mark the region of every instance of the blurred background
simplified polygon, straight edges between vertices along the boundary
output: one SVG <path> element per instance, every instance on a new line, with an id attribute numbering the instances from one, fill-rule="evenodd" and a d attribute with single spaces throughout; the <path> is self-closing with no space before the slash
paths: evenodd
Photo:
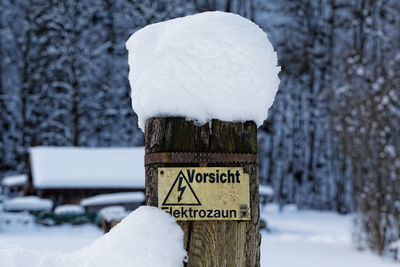
<path id="1" fill-rule="evenodd" d="M 260 183 L 274 189 L 273 201 L 280 205 L 295 204 L 301 209 L 332 210 L 341 213 L 357 212 L 355 241 L 359 244 L 383 254 L 400 236 L 400 0 L 121 0 L 0 0 L 0 178 L 16 174 L 30 174 L 29 148 L 35 146 L 126 147 L 143 146 L 143 133 L 138 129 L 136 116 L 131 106 L 127 54 L 125 42 L 132 33 L 149 24 L 199 12 L 215 10 L 237 13 L 254 21 L 266 32 L 278 54 L 279 63 L 282 67 L 280 88 L 267 120 L 259 130 Z"/>

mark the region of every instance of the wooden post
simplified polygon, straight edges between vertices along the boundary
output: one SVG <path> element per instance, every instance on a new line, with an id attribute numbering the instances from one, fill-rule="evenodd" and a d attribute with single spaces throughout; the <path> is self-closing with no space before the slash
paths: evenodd
<path id="1" fill-rule="evenodd" d="M 231 163 L 217 164 L 208 164 L 208 167 L 243 167 L 245 173 L 249 173 L 251 219 L 246 221 L 178 221 L 184 232 L 184 246 L 188 253 L 189 259 L 186 266 L 216 266 L 220 267 L 227 266 L 260 266 L 260 248 L 261 236 L 259 232 L 260 223 L 259 219 L 258 168 L 257 163 Z M 200 126 L 195 125 L 192 121 L 188 121 L 183 118 L 169 117 L 171 118 L 151 118 L 146 121 L 145 136 L 145 154 L 165 152 L 200 152 L 223 153 L 257 153 L 257 128 L 254 122 L 236 123 L 213 120 L 211 124 Z M 188 163 L 181 164 L 165 163 L 146 164 L 146 205 L 158 206 L 158 167 L 199 167 Z"/>

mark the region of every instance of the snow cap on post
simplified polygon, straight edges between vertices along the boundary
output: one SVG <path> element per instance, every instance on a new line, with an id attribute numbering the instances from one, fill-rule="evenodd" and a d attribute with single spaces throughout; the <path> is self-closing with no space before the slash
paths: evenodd
<path id="1" fill-rule="evenodd" d="M 132 105 L 138 116 L 139 127 L 144 130 L 145 121 L 151 117 L 182 117 L 202 123 L 215 119 L 226 121 L 254 121 L 259 127 L 266 118 L 268 110 L 272 104 L 279 85 L 278 75 L 280 68 L 277 64 L 277 56 L 265 33 L 255 24 L 247 19 L 235 14 L 216 11 L 201 13 L 146 26 L 132 35 L 127 42 L 126 46 L 129 51 L 129 63 L 130 67 L 129 78 L 132 89 Z"/>

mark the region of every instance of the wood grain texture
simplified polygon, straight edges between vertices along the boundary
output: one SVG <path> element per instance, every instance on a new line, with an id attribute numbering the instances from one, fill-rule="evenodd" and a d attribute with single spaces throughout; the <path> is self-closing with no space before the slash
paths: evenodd
<path id="1" fill-rule="evenodd" d="M 227 164 L 218 164 L 219 167 L 244 167 L 244 171 L 249 174 L 251 215 L 251 221 L 183 221 L 179 223 L 184 232 L 184 245 L 190 257 L 185 266 L 223 266 L 247 266 L 251 267 L 260 265 L 260 248 L 261 236 L 259 232 L 259 227 L 258 168 L 257 164 Z M 145 136 L 145 147 L 146 153 L 168 152 L 208 152 L 231 153 L 257 153 L 257 129 L 254 122 L 236 123 L 214 120 L 209 124 L 197 126 L 191 121 L 187 121 L 183 118 L 171 117 L 169 118 L 152 118 L 146 121 Z M 158 195 L 157 186 L 158 182 L 157 167 L 172 167 L 189 166 L 196 167 L 196 164 L 153 164 L 146 167 L 146 205 L 158 206 Z M 208 167 L 218 167 L 209 164 Z"/>

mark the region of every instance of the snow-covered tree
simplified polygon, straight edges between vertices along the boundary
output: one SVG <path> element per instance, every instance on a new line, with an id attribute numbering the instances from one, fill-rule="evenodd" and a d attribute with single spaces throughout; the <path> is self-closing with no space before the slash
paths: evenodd
<path id="1" fill-rule="evenodd" d="M 331 1 L 271 1 L 267 2 L 259 1 L 257 5 L 255 20 L 265 29 L 278 52 L 279 63 L 282 67 L 280 88 L 273 107 L 263 130 L 268 136 L 262 144 L 263 149 L 267 150 L 267 156 L 261 159 L 262 169 L 261 180 L 274 186 L 277 200 L 283 204 L 289 202 L 297 203 L 302 207 L 311 207 L 321 209 L 334 209 L 344 213 L 351 209 L 351 182 L 345 169 L 341 168 L 341 156 L 337 151 L 337 143 L 333 134 L 332 106 L 335 100 L 335 86 L 343 80 L 335 70 L 335 60 L 339 55 L 335 54 L 336 41 L 334 35 L 337 6 Z"/>
<path id="2" fill-rule="evenodd" d="M 339 92 L 340 100 L 337 107 L 340 120 L 337 126 L 337 131 L 341 139 L 343 152 L 350 157 L 354 187 L 354 197 L 357 209 L 360 213 L 359 225 L 362 229 L 363 242 L 381 254 L 389 243 L 399 239 L 400 213 L 399 183 L 400 167 L 399 155 L 400 109 L 399 103 L 400 93 L 400 57 L 399 50 L 392 48 L 400 46 L 400 3 L 396 1 L 380 1 L 356 1 L 351 7 L 353 17 L 350 32 L 352 36 L 346 59 L 344 63 L 346 82 Z"/>
<path id="3" fill-rule="evenodd" d="M 25 131 L 27 125 L 26 116 L 26 103 L 28 96 L 25 89 L 27 85 L 27 70 L 29 65 L 27 55 L 29 48 L 28 42 L 29 38 L 28 34 L 30 26 L 28 22 L 28 4 L 24 1 L 17 1 L 5 0 L 0 3 L 0 87 L 0 104 L 1 108 L 0 127 L 0 145 L 1 149 L 0 164 L 0 177 L 4 174 L 10 172 L 26 172 L 27 150 L 27 142 L 30 140 Z"/>
<path id="4" fill-rule="evenodd" d="M 266 31 L 278 53 L 279 63 L 282 67 L 280 87 L 268 119 L 260 131 L 260 181 L 274 186 L 276 200 L 282 204 L 296 202 L 299 206 L 348 212 L 355 208 L 361 211 L 360 222 L 368 245 L 381 252 L 388 243 L 399 238 L 399 160 L 400 108 L 398 104 L 400 83 L 399 27 L 400 9 L 398 0 L 298 0 L 189 0 L 113 0 L 52 1 L 38 0 L 1 0 L 0 8 L 0 178 L 7 172 L 28 172 L 28 147 L 38 145 L 114 146 L 142 145 L 142 133 L 137 127 L 137 120 L 130 103 L 126 41 L 133 32 L 149 24 L 202 11 L 217 10 L 237 13 L 253 20 Z"/>
<path id="5" fill-rule="evenodd" d="M 126 146 L 139 145 L 143 143 L 141 131 L 137 128 L 137 120 L 130 103 L 130 88 L 128 82 L 128 68 L 125 42 L 133 32 L 150 23 L 195 13 L 194 3 L 190 1 L 176 0 L 172 1 L 88 0 L 79 1 L 5 0 L 0 2 L 1 13 L 0 66 L 1 131 L 0 136 L 1 165 L 0 178 L 4 172 L 28 172 L 28 147 L 39 145 L 112 146 Z"/>

